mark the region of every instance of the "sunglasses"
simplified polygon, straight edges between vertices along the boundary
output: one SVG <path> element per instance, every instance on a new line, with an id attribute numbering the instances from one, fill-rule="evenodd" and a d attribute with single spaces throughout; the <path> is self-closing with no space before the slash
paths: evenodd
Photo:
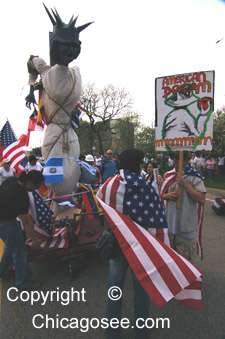
<path id="1" fill-rule="evenodd" d="M 112 155 L 114 153 L 107 153 L 107 155 Z"/>

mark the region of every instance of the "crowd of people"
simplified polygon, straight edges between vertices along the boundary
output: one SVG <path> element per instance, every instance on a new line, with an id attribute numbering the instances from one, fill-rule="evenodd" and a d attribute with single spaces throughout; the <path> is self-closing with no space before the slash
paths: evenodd
<path id="1" fill-rule="evenodd" d="M 225 174 L 225 154 L 215 155 L 213 153 L 203 152 L 198 151 L 190 154 L 189 164 L 195 169 L 199 171 L 204 180 L 207 176 L 210 182 L 212 182 L 214 173 L 221 175 Z M 153 156 L 146 154 L 144 159 L 146 167 L 149 161 L 155 164 L 159 167 L 161 173 L 164 174 L 165 172 L 174 168 L 174 164 L 173 153 L 168 152 L 166 153 L 159 153 Z"/>
<path id="2" fill-rule="evenodd" d="M 143 166 L 142 170 L 141 175 L 151 182 L 151 183 L 157 191 L 162 184 L 162 178 L 164 174 L 168 171 L 172 170 L 175 166 L 174 154 L 171 152 L 167 152 L 165 153 L 158 153 L 153 155 L 146 153 L 143 159 Z M 195 153 L 190 153 L 190 157 L 188 162 L 194 169 L 198 170 L 201 175 L 203 180 L 207 179 L 212 183 L 214 175 L 225 175 L 225 155 L 221 154 L 216 156 L 213 153 L 196 151 Z M 98 168 L 99 174 L 97 183 L 97 187 L 102 184 L 106 181 L 108 177 L 115 175 L 118 171 L 118 156 L 117 152 L 113 152 L 112 150 L 108 150 L 105 155 L 101 155 L 97 153 L 92 155 L 81 155 L 80 158 L 82 160 L 87 161 L 85 157 L 90 156 L 93 158 L 92 164 Z M 158 168 L 157 172 L 153 170 Z M 157 173 L 157 180 L 155 177 Z"/>
<path id="3" fill-rule="evenodd" d="M 184 156 L 182 174 L 178 174 L 179 153 L 159 154 L 154 157 L 134 149 L 126 150 L 117 155 L 110 148 L 104 156 L 89 154 L 85 155 L 81 154 L 79 159 L 96 168 L 96 182 L 90 189 L 99 188 L 99 192 L 104 190 L 110 180 L 117 176 L 121 181 L 122 171 L 126 171 L 126 178 L 134 176 L 137 180 L 136 192 L 138 197 L 144 189 L 149 196 L 156 194 L 160 211 L 164 211 L 161 219 L 165 221 L 168 227 L 171 245 L 174 250 L 188 260 L 193 261 L 196 244 L 197 232 L 199 223 L 198 216 L 199 206 L 204 206 L 206 190 L 204 183 L 204 175 L 207 170 L 209 180 L 212 181 L 215 170 L 220 174 L 224 174 L 224 155 L 214 159 L 211 154 L 205 155 L 197 152 L 192 154 L 184 152 Z M 18 177 L 12 167 L 9 159 L 3 159 L 0 171 L 0 237 L 5 243 L 4 253 L 0 263 L 0 277 L 5 278 L 14 266 L 16 287 L 20 290 L 28 289 L 32 287 L 39 288 L 32 281 L 32 272 L 27 262 L 27 252 L 18 218 L 22 220 L 26 234 L 33 240 L 33 249 L 39 249 L 38 241 L 28 215 L 29 203 L 28 192 L 37 189 L 44 181 L 41 166 L 34 155 L 30 155 L 24 171 Z M 122 289 L 127 269 L 130 265 L 121 250 L 117 257 L 110 260 L 110 267 L 109 286 L 118 286 Z M 148 318 L 151 300 L 133 273 L 135 318 Z M 108 319 L 121 318 L 122 300 L 116 303 L 108 299 L 106 312 Z M 110 327 L 107 333 L 107 338 L 119 338 L 119 329 L 115 330 Z M 147 338 L 146 328 L 136 330 L 136 338 Z M 136 218 L 131 212 L 127 213 L 132 220 L 138 222 Z M 143 212 L 150 215 L 157 212 L 150 209 Z M 148 229 L 148 222 L 140 226 Z M 178 199 L 180 204 L 178 208 Z"/>

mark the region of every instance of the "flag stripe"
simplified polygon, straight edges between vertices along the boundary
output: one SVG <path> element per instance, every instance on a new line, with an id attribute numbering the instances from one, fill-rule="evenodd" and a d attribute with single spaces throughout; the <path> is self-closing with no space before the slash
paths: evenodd
<path id="1" fill-rule="evenodd" d="M 143 228 L 139 226 L 128 217 L 116 211 L 102 201 L 101 199 L 99 204 L 101 204 L 108 217 L 111 221 L 111 226 L 116 225 L 113 230 L 119 242 L 124 244 L 124 253 L 134 273 L 141 276 L 141 280 L 139 280 L 146 292 L 149 293 L 155 303 L 159 308 L 163 305 L 177 294 L 184 288 L 201 275 L 201 271 L 195 270 L 196 276 L 189 269 L 188 261 L 182 265 L 182 269 L 188 269 L 192 274 L 184 274 L 179 268 L 180 264 L 179 259 L 180 255 L 176 254 L 179 265 L 171 260 L 172 254 L 175 253 L 172 249 L 166 249 L 167 246 L 156 239 Z M 142 267 L 142 272 L 140 272 L 140 265 L 136 265 L 137 259 Z M 143 235 L 147 238 L 151 237 L 150 242 L 146 241 Z M 149 254 L 151 254 L 151 258 L 150 260 Z"/>
<path id="2" fill-rule="evenodd" d="M 159 276 L 159 281 L 161 278 L 157 271 L 152 279 L 147 275 L 142 273 L 145 273 L 145 269 L 143 266 L 143 262 L 145 258 L 145 255 L 142 257 L 143 261 L 138 257 L 138 253 L 136 253 L 137 248 L 130 247 L 127 239 L 129 235 L 131 240 L 136 240 L 132 233 L 126 230 L 126 232 L 122 232 L 121 230 L 124 226 L 122 221 L 118 218 L 118 214 L 113 215 L 115 214 L 108 208 L 109 206 L 100 201 L 100 203 L 107 217 L 109 224 L 111 225 L 115 223 L 117 227 L 114 231 L 115 236 L 120 244 L 123 243 L 123 251 L 132 269 L 137 276 L 141 275 L 142 282 L 141 280 L 140 282 L 146 291 L 151 297 L 155 304 L 159 307 L 163 306 L 166 302 L 165 296 L 161 294 L 157 286 L 159 282 L 157 279 Z M 167 288 L 164 284 L 165 290 L 169 295 L 171 299 L 173 296 Z M 152 265 L 150 259 L 147 258 L 148 262 Z M 136 272 L 137 267 L 141 271 Z M 110 213 L 106 212 L 110 210 Z M 162 283 L 163 285 L 163 280 Z"/>
<path id="3" fill-rule="evenodd" d="M 171 245 L 170 240 L 169 233 L 168 229 L 149 228 L 148 229 L 148 230 L 152 235 L 156 237 L 164 243 L 169 246 Z"/>

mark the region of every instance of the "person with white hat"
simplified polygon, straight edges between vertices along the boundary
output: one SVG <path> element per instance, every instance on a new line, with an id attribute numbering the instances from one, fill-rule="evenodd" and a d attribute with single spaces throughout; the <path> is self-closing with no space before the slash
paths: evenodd
<path id="1" fill-rule="evenodd" d="M 3 181 L 7 178 L 11 176 L 16 175 L 16 171 L 11 166 L 11 160 L 9 159 L 3 159 L 2 163 L 2 167 L 0 167 L 0 185 L 1 185 Z"/>
<path id="2" fill-rule="evenodd" d="M 86 162 L 93 166 L 94 162 L 94 158 L 91 154 L 87 154 L 89 155 L 86 155 L 85 160 Z"/>

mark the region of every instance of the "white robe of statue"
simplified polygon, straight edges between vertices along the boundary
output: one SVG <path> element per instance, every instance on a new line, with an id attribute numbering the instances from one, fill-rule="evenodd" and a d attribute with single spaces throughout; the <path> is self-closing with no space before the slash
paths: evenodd
<path id="1" fill-rule="evenodd" d="M 72 113 L 78 102 L 81 94 L 82 84 L 79 68 L 75 66 L 71 68 L 61 65 L 48 66 L 43 59 L 35 56 L 32 60 L 34 68 L 38 71 L 41 76 L 43 87 L 43 102 L 46 114 L 49 124 L 46 128 L 42 148 L 43 157 L 47 160 L 52 157 L 63 157 L 63 182 L 61 183 L 51 184 L 51 188 L 55 192 L 55 196 L 70 194 L 75 187 L 80 177 L 80 169 L 76 161 L 70 158 L 79 157 L 80 149 L 78 138 L 71 126 L 71 119 Z M 53 202 L 51 208 L 56 216 L 63 208 L 59 208 L 57 204 Z M 35 84 L 36 76 L 30 74 L 29 83 L 31 85 Z"/>

